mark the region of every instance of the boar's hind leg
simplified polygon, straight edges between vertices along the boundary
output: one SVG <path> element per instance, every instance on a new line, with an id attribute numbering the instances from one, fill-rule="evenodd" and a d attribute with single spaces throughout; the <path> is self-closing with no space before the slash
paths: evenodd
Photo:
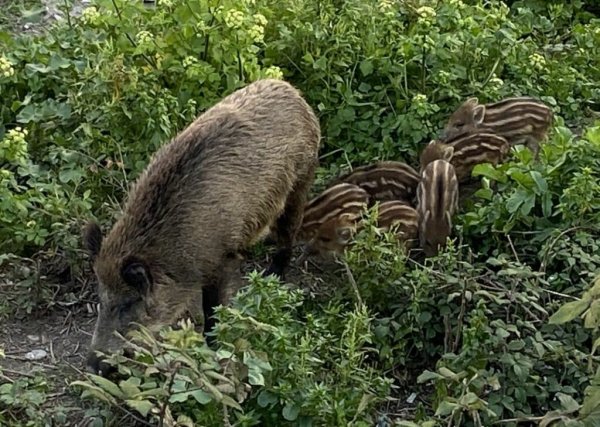
<path id="1" fill-rule="evenodd" d="M 291 259 L 293 243 L 302 221 L 303 212 L 309 190 L 313 180 L 314 174 L 314 168 L 311 168 L 309 172 L 304 179 L 298 181 L 294 189 L 287 198 L 285 208 L 283 213 L 277 220 L 274 232 L 278 248 L 277 252 L 273 256 L 271 264 L 264 274 L 266 276 L 273 274 L 277 276 L 281 279 L 284 279 L 283 274 L 289 264 Z"/>

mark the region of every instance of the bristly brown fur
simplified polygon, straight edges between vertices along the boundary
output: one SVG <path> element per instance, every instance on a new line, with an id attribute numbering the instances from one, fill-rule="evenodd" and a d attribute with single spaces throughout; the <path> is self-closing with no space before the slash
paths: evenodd
<path id="1" fill-rule="evenodd" d="M 537 159 L 539 151 L 539 144 L 544 140 L 553 120 L 553 112 L 549 107 L 539 100 L 531 97 L 514 97 L 504 99 L 498 102 L 484 105 L 478 103 L 477 98 L 469 98 L 451 115 L 442 133 L 442 142 L 446 142 L 461 135 L 471 134 L 477 130 L 490 132 L 505 138 L 511 145 L 524 144 L 531 149 Z"/>
<path id="2" fill-rule="evenodd" d="M 421 247 L 427 257 L 436 255 L 441 247 L 445 246 L 446 240 L 452 233 L 452 219 L 458 207 L 458 180 L 453 166 L 445 160 L 436 160 L 425 166 L 417 192 L 417 198 L 418 202 L 417 209 L 420 219 L 419 234 Z"/>
<path id="3" fill-rule="evenodd" d="M 475 133 L 459 136 L 445 143 L 438 141 L 433 141 L 425 147 L 421 155 L 420 162 L 421 171 L 432 161 L 440 159 L 448 161 L 454 166 L 456 174 L 460 183 L 466 183 L 470 181 L 473 168 L 478 164 L 485 163 L 489 163 L 495 165 L 502 163 L 506 158 L 510 150 L 510 145 L 506 139 L 498 135 L 487 132 L 476 131 Z"/>
<path id="4" fill-rule="evenodd" d="M 110 311 L 121 305 L 124 299 L 136 301 L 128 314 L 134 321 L 158 326 L 171 323 L 186 310 L 197 312 L 202 305 L 202 288 L 216 289 L 219 303 L 226 304 L 240 278 L 241 252 L 264 236 L 269 229 L 273 230 L 280 249 L 270 270 L 280 275 L 289 261 L 292 244 L 302 220 L 302 212 L 318 161 L 320 130 L 315 114 L 296 89 L 286 82 L 266 79 L 255 82 L 229 95 L 204 113 L 153 156 L 148 166 L 130 190 L 123 214 L 99 247 L 91 238 L 90 243 L 97 251 L 95 267 L 99 280 L 99 291 L 102 307 L 92 344 L 93 349 L 110 350 L 116 346 L 110 336 L 111 331 L 128 329 Z M 134 255 L 149 271 L 154 282 L 151 294 L 138 300 L 139 291 L 125 283 L 121 274 L 125 260 Z"/>
<path id="5" fill-rule="evenodd" d="M 354 184 L 364 189 L 370 196 L 369 206 L 371 206 L 377 201 L 383 201 L 402 200 L 407 202 L 413 204 L 417 186 L 419 181 L 419 174 L 411 167 L 403 162 L 391 161 L 381 161 L 373 164 L 357 167 L 352 171 L 341 176 L 334 180 L 330 185 L 334 185 L 343 182 Z"/>
<path id="6" fill-rule="evenodd" d="M 387 231 L 392 228 L 396 230 L 396 235 L 400 241 L 404 242 L 406 249 L 410 249 L 414 247 L 417 242 L 419 222 L 419 215 L 416 209 L 401 201 L 387 201 L 379 204 L 378 211 L 377 224 L 380 229 Z"/>
<path id="7" fill-rule="evenodd" d="M 319 195 L 311 200 L 306 206 L 304 212 L 303 223 L 299 233 L 299 240 L 307 243 L 307 250 L 311 253 L 318 253 L 325 257 L 333 253 L 341 253 L 354 233 L 358 222 L 368 202 L 369 197 L 366 191 L 355 185 L 347 183 L 339 183 L 328 188 Z"/>

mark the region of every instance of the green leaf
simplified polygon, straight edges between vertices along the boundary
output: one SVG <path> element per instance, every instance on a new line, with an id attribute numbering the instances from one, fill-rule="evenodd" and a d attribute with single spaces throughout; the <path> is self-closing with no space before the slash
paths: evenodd
<path id="1" fill-rule="evenodd" d="M 417 382 L 419 384 L 430 381 L 430 380 L 439 379 L 443 379 L 444 377 L 438 373 L 426 370 L 419 376 L 418 375 Z"/>
<path id="2" fill-rule="evenodd" d="M 360 63 L 359 67 L 362 74 L 365 77 L 369 76 L 373 71 L 374 68 L 372 62 L 369 60 L 364 60 Z"/>
<path id="3" fill-rule="evenodd" d="M 459 406 L 455 403 L 454 403 L 446 401 L 442 401 L 439 405 L 435 413 L 435 416 L 446 416 L 452 414 L 452 412 Z"/>
<path id="4" fill-rule="evenodd" d="M 593 346 L 592 347 L 592 355 L 595 354 L 595 353 L 597 349 L 600 345 L 600 337 L 598 337 L 594 342 Z"/>
<path id="5" fill-rule="evenodd" d="M 276 395 L 266 390 L 262 390 L 259 394 L 257 400 L 258 403 L 260 407 L 264 408 L 268 406 L 276 403 L 278 399 Z"/>
<path id="6" fill-rule="evenodd" d="M 371 394 L 370 394 L 364 393 L 366 394 L 363 394 L 360 401 L 355 413 L 355 417 L 364 412 L 365 408 L 366 409 L 370 402 L 372 402 L 375 398 L 376 397 Z"/>
<path id="7" fill-rule="evenodd" d="M 147 400 L 134 400 L 128 399 L 124 401 L 129 407 L 135 410 L 139 413 L 144 417 L 146 417 L 150 411 L 155 405 L 151 402 Z"/>
<path id="8" fill-rule="evenodd" d="M 134 397 L 140 393 L 140 389 L 134 384 L 135 377 L 133 377 L 125 381 L 121 381 L 119 384 L 120 389 L 122 390 L 125 396 L 130 397 Z"/>
<path id="9" fill-rule="evenodd" d="M 586 396 L 580 410 L 580 414 L 579 418 L 587 421 L 586 417 L 590 422 L 596 419 L 600 419 L 600 387 L 596 386 L 591 386 L 585 389 Z M 595 425 L 590 423 L 589 425 Z"/>
<path id="10" fill-rule="evenodd" d="M 550 317 L 549 322 L 551 324 L 563 324 L 571 321 L 582 314 L 589 306 L 590 304 L 589 296 L 586 300 L 585 295 L 581 300 L 569 302 L 560 307 L 559 310 Z"/>
<path id="11" fill-rule="evenodd" d="M 49 69 L 53 71 L 55 70 L 67 68 L 71 66 L 71 62 L 57 55 L 53 55 L 50 60 L 49 65 Z"/>
<path id="12" fill-rule="evenodd" d="M 506 207 L 509 213 L 513 214 L 518 211 L 522 204 L 523 204 L 524 200 L 523 194 L 517 191 L 516 191 L 507 199 L 506 203 Z"/>
<path id="13" fill-rule="evenodd" d="M 453 379 L 457 378 L 457 374 L 445 367 L 440 367 L 438 370 L 439 373 L 444 377 L 448 379 Z"/>
<path id="14" fill-rule="evenodd" d="M 501 171 L 496 169 L 489 163 L 479 164 L 474 167 L 472 172 L 472 176 L 483 176 L 495 181 L 502 182 L 500 183 L 505 183 L 507 180 L 506 174 Z"/>
<path id="15" fill-rule="evenodd" d="M 114 397 L 101 388 L 95 385 L 89 383 L 85 381 L 75 381 L 71 383 L 70 382 L 70 386 L 79 386 L 83 388 L 81 396 L 84 399 L 88 397 L 92 397 L 99 400 L 104 402 L 110 405 L 116 405 L 117 403 Z M 9 386 L 11 384 L 6 384 Z"/>
<path id="16" fill-rule="evenodd" d="M 200 389 L 199 389 L 192 391 L 188 393 L 199 403 L 204 405 L 207 404 L 213 400 L 213 396 Z"/>
<path id="17" fill-rule="evenodd" d="M 290 402 L 286 404 L 286 405 L 283 409 L 282 414 L 284 418 L 288 421 L 294 421 L 296 420 L 298 416 L 300 411 L 299 407 L 294 404 L 296 403 Z"/>
<path id="18" fill-rule="evenodd" d="M 536 192 L 538 195 L 546 193 L 548 190 L 548 186 L 546 181 L 543 177 L 540 172 L 536 171 L 531 171 L 530 174 L 534 181 L 538 190 L 538 192 Z"/>
<path id="19" fill-rule="evenodd" d="M 575 411 L 579 410 L 580 405 L 577 402 L 573 397 L 569 396 L 569 395 L 558 392 L 556 395 L 559 400 L 560 401 L 563 408 L 569 413 L 575 412 Z"/>
<path id="20" fill-rule="evenodd" d="M 17 115 L 17 122 L 22 123 L 28 123 L 37 120 L 39 116 L 38 116 L 36 107 L 32 104 L 30 104 L 24 107 Z"/>
<path id="21" fill-rule="evenodd" d="M 118 385 L 107 379 L 103 377 L 93 374 L 89 374 L 89 376 L 93 382 L 113 396 L 123 399 L 125 396 L 121 390 Z"/>
<path id="22" fill-rule="evenodd" d="M 255 369 L 249 369 L 248 374 L 248 381 L 250 385 L 263 386 L 264 386 L 264 377 L 260 371 Z"/>
<path id="23" fill-rule="evenodd" d="M 596 328 L 600 325 L 600 300 L 593 301 L 584 317 L 584 327 L 589 329 Z"/>
<path id="24" fill-rule="evenodd" d="M 545 218 L 547 218 L 551 216 L 552 212 L 552 197 L 550 193 L 547 192 L 542 195 L 542 212 Z"/>
<path id="25" fill-rule="evenodd" d="M 524 341 L 520 340 L 512 340 L 507 346 L 507 347 L 510 351 L 514 351 L 514 352 L 522 350 L 525 346 L 525 345 Z"/>
<path id="26" fill-rule="evenodd" d="M 523 201 L 520 211 L 523 216 L 528 216 L 535 205 L 536 199 L 536 195 L 534 194 L 529 194 Z"/>
<path id="27" fill-rule="evenodd" d="M 239 411 L 243 411 L 240 405 L 230 396 L 226 395 L 224 395 L 222 399 L 220 401 L 221 404 L 231 407 Z"/>

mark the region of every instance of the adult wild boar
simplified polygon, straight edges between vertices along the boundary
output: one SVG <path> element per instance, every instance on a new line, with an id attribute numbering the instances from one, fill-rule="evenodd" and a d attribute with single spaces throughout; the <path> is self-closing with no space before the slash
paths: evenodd
<path id="1" fill-rule="evenodd" d="M 113 352 L 122 346 L 113 332 L 126 333 L 133 321 L 153 329 L 175 322 L 184 312 L 198 313 L 203 310 L 206 331 L 214 305 L 227 303 L 241 281 L 242 252 L 272 231 L 279 248 L 265 274 L 282 275 L 290 260 L 292 245 L 301 222 L 303 209 L 318 161 L 320 127 L 314 112 L 294 87 L 284 81 L 265 79 L 253 83 L 229 95 L 197 118 L 194 122 L 156 152 L 145 170 L 130 189 L 122 215 L 104 239 L 98 225 L 92 222 L 84 230 L 85 244 L 92 257 L 97 278 L 100 307 L 88 360 L 89 369 L 98 373 L 101 361 L 94 351 Z"/>

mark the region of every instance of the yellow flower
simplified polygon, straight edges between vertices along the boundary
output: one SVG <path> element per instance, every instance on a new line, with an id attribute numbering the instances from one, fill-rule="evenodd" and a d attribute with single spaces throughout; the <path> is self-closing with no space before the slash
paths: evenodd
<path id="1" fill-rule="evenodd" d="M 4 56 L 0 56 L 0 75 L 1 75 L 7 78 L 13 76 L 15 73 L 14 69 L 11 62 L 5 57 Z"/>
<path id="2" fill-rule="evenodd" d="M 427 102 L 427 96 L 423 94 L 417 94 L 413 96 L 412 101 L 414 103 L 421 104 Z"/>
<path id="3" fill-rule="evenodd" d="M 238 10 L 232 9 L 226 12 L 224 17 L 225 25 L 230 28 L 240 28 L 244 21 L 244 13 Z"/>
<path id="4" fill-rule="evenodd" d="M 416 10 L 416 12 L 419 16 L 418 21 L 419 23 L 427 26 L 431 24 L 436 16 L 436 13 L 434 9 L 428 6 L 422 6 Z"/>
<path id="5" fill-rule="evenodd" d="M 494 75 L 489 81 L 490 88 L 491 87 L 495 89 L 498 89 L 503 86 L 503 80 Z"/>
<path id="6" fill-rule="evenodd" d="M 380 12 L 385 13 L 387 12 L 391 12 L 393 8 L 394 2 L 393 0 L 379 0 L 378 4 L 378 8 Z"/>
<path id="7" fill-rule="evenodd" d="M 533 68 L 536 68 L 537 70 L 541 70 L 545 67 L 546 62 L 545 58 L 541 55 L 537 53 L 532 53 L 529 57 L 530 62 Z"/>
<path id="8" fill-rule="evenodd" d="M 100 16 L 100 14 L 96 8 L 92 6 L 87 8 L 83 10 L 81 16 L 81 20 L 85 23 L 90 25 L 94 25 L 98 23 Z"/>
<path id="9" fill-rule="evenodd" d="M 264 27 L 261 26 L 257 24 L 255 24 L 248 30 L 248 34 L 253 41 L 256 42 L 262 42 L 264 39 Z"/>
<path id="10" fill-rule="evenodd" d="M 278 79 L 280 80 L 283 79 L 283 73 L 281 69 L 279 67 L 275 66 L 271 66 L 264 70 L 264 72 L 265 76 L 269 78 Z"/>
<path id="11" fill-rule="evenodd" d="M 143 31 L 138 32 L 136 36 L 136 40 L 138 44 L 143 45 L 152 43 L 152 42 L 154 38 L 153 34 L 148 31 L 143 30 Z"/>
<path id="12" fill-rule="evenodd" d="M 262 14 L 258 13 L 253 15 L 253 20 L 254 18 L 255 23 L 264 27 L 266 26 L 268 22 L 266 18 Z"/>

